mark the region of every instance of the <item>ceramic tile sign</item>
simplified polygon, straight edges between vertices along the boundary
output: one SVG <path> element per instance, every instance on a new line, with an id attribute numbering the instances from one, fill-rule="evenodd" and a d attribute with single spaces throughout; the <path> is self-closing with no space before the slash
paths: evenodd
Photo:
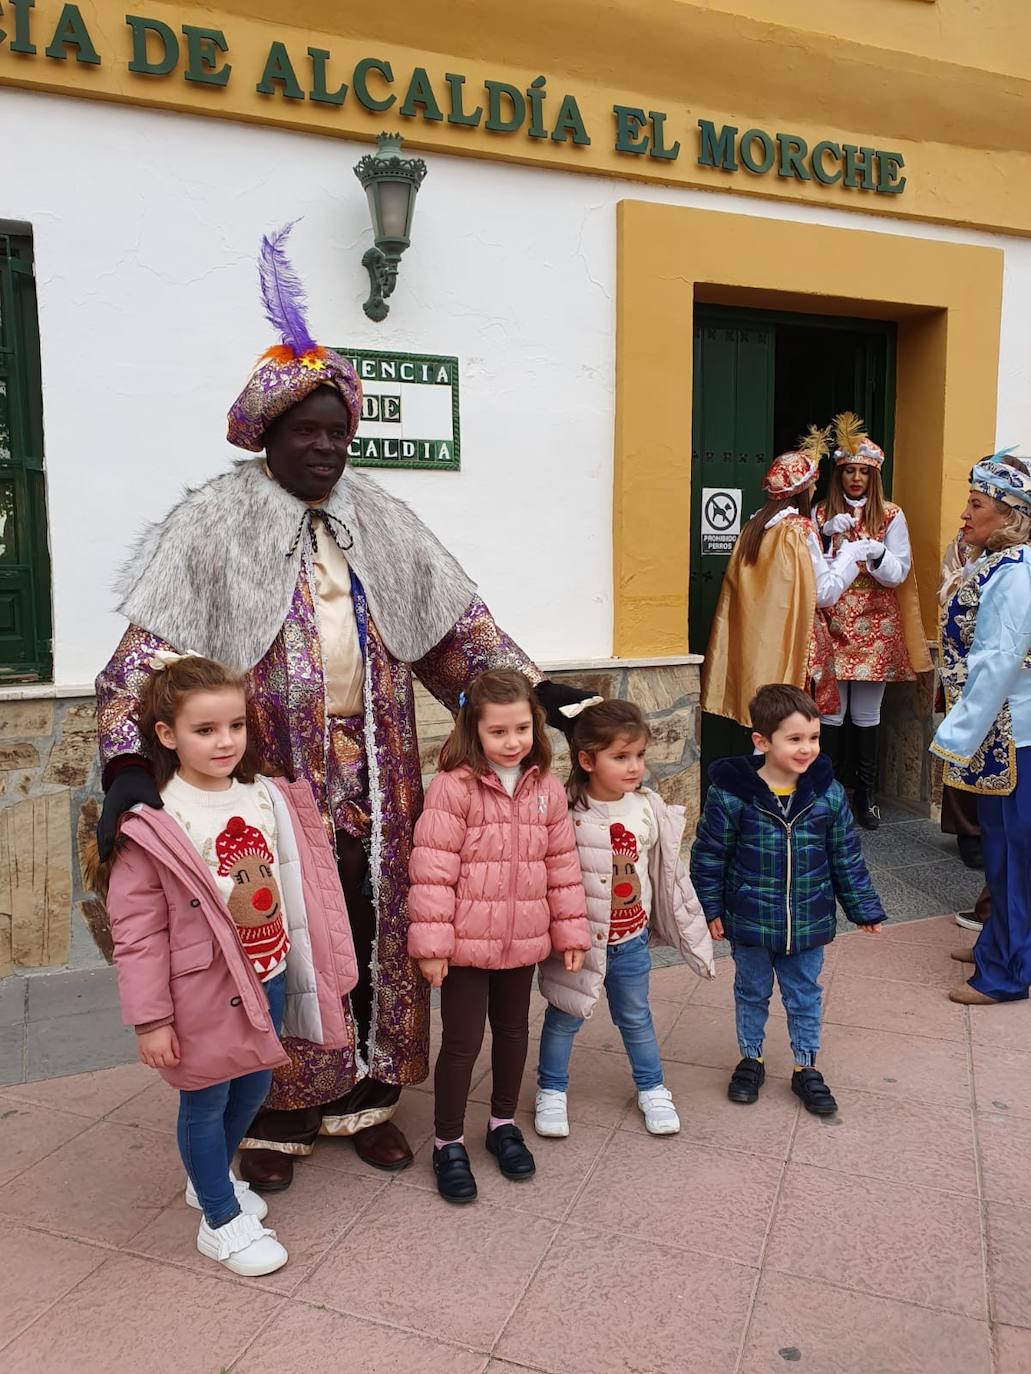
<path id="1" fill-rule="evenodd" d="M 703 488 L 701 507 L 701 555 L 729 556 L 733 552 L 741 527 L 742 489 L 730 487 L 718 488 Z"/>
<path id="2" fill-rule="evenodd" d="M 460 467 L 459 389 L 458 358 L 339 347 L 335 349 L 353 363 L 363 386 L 363 407 L 358 431 L 349 448 L 349 462 L 356 467 L 457 471 Z"/>

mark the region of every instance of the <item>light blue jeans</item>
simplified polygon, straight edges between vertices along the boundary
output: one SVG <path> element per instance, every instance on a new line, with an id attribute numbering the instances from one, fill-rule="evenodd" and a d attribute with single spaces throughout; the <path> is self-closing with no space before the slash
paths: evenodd
<path id="1" fill-rule="evenodd" d="M 764 1036 L 775 975 L 778 982 L 787 1017 L 789 1037 L 796 1064 L 811 1067 L 818 1052 L 821 1020 L 822 988 L 818 980 L 824 961 L 824 947 L 820 945 L 797 953 L 774 953 L 764 947 L 735 944 L 732 950 L 735 966 L 734 992 L 737 1035 L 742 1056 L 755 1059 L 762 1058 Z"/>
<path id="2" fill-rule="evenodd" d="M 661 1057 L 648 1001 L 649 976 L 651 964 L 648 946 L 648 935 L 646 931 L 641 935 L 608 947 L 605 985 L 611 1019 L 620 1031 L 630 1064 L 633 1080 L 639 1092 L 663 1085 Z M 568 1069 L 574 1038 L 585 1021 L 549 1005 L 545 1014 L 540 1049 L 538 1085 L 541 1089 L 564 1091 L 568 1090 Z"/>
<path id="3" fill-rule="evenodd" d="M 239 1214 L 240 1208 L 228 1174 L 236 1151 L 268 1094 L 273 1074 L 269 1068 L 201 1089 L 180 1091 L 180 1106 L 177 1125 L 177 1141 L 185 1169 L 194 1187 L 209 1227 L 218 1228 Z M 285 1007 L 286 975 L 284 971 L 264 984 L 272 1020 L 277 1034 L 281 1031 Z"/>

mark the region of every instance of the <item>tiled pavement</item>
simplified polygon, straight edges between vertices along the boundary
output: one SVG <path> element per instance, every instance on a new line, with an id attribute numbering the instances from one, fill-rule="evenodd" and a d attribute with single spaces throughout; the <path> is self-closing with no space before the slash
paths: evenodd
<path id="1" fill-rule="evenodd" d="M 794 1366 L 820 1374 L 1027 1374 L 1031 1362 L 1031 1002 L 970 1011 L 947 1002 L 945 991 L 961 974 L 947 952 L 963 935 L 948 916 L 896 924 L 875 937 L 849 933 L 828 951 L 824 1067 L 842 1108 L 830 1122 L 806 1116 L 788 1090 L 790 1059 L 780 1010 L 771 1017 L 768 1084 L 755 1108 L 734 1107 L 725 1097 L 726 1073 L 735 1061 L 730 961 L 706 984 L 678 965 L 654 973 L 654 1008 L 669 1077 L 684 1124 L 679 1138 L 649 1138 L 633 1102 L 624 1056 L 603 1008 L 582 1033 L 575 1055 L 570 1139 L 535 1142 L 539 1176 L 519 1186 L 502 1180 L 482 1146 L 488 1083 L 478 1081 L 467 1127 L 482 1196 L 472 1208 L 451 1208 L 434 1193 L 428 1162 L 432 1099 L 425 1089 L 405 1092 L 399 1116 L 419 1154 L 411 1170 L 392 1177 L 365 1168 L 345 1141 L 323 1140 L 289 1193 L 271 1199 L 271 1221 L 292 1253 L 288 1267 L 265 1280 L 241 1281 L 199 1257 L 193 1246 L 197 1217 L 185 1208 L 173 1133 L 175 1095 L 139 1065 L 0 1089 L 0 1368 L 13 1374 L 304 1372 L 630 1374 L 771 1374 Z"/>

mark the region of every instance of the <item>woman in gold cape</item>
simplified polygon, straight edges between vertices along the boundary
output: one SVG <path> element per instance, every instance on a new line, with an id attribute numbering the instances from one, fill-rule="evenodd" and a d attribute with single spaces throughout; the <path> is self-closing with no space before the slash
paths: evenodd
<path id="1" fill-rule="evenodd" d="M 839 705 L 830 638 L 818 609 L 833 605 L 857 575 L 856 559 L 848 544 L 831 563 L 825 557 L 809 516 L 820 458 L 827 453 L 827 432 L 812 428 L 796 450 L 778 456 L 763 478 L 768 503 L 748 522 L 737 543 L 723 581 L 702 670 L 701 709 L 750 726 L 748 704 L 760 686 L 771 682 L 788 683 L 811 691 L 822 713 L 832 711 Z"/>

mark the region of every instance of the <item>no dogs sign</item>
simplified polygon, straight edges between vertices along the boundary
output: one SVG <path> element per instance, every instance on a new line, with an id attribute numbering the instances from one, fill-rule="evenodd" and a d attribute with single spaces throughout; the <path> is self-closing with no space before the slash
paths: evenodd
<path id="1" fill-rule="evenodd" d="M 732 553 L 741 527 L 742 490 L 738 488 L 703 488 L 701 510 L 701 555 L 727 556 Z"/>

